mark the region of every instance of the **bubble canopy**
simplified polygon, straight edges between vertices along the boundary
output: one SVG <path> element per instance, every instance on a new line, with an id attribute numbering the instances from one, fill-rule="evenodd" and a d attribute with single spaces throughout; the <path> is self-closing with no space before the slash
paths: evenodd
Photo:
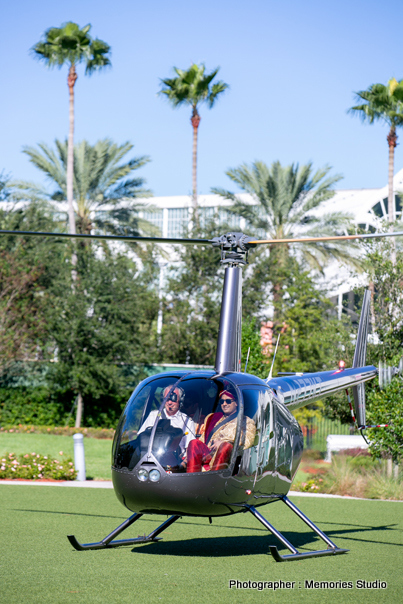
<path id="1" fill-rule="evenodd" d="M 116 431 L 112 454 L 113 467 L 118 470 L 135 472 L 140 481 L 158 480 L 157 474 L 148 476 L 143 464 L 154 461 L 168 474 L 173 473 L 213 472 L 228 469 L 238 454 L 253 444 L 257 428 L 253 419 L 257 411 L 257 403 L 253 409 L 248 405 L 245 413 L 244 402 L 241 390 L 232 382 L 224 378 L 205 377 L 195 372 L 181 376 L 163 375 L 148 379 L 137 387 L 124 409 Z"/>

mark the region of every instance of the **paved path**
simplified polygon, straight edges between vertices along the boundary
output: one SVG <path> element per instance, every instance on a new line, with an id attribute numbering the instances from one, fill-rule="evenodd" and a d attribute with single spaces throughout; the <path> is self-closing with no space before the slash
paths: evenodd
<path id="1" fill-rule="evenodd" d="M 22 481 L 24 480 L 0 480 L 0 484 L 11 485 L 16 486 L 20 485 L 25 486 L 29 485 L 32 486 L 46 486 L 69 487 L 100 488 L 111 489 L 113 488 L 112 481 L 66 481 L 44 482 L 32 480 Z M 358 500 L 372 501 L 403 502 L 403 501 L 391 500 L 365 499 L 356 497 L 344 496 L 329 494 L 290 491 L 288 495 L 293 497 L 297 496 L 302 497 L 331 498 L 336 498 Z"/>
<path id="2" fill-rule="evenodd" d="M 98 488 L 103 488 L 112 489 L 113 487 L 112 481 L 50 481 L 20 480 L 0 480 L 0 484 L 11 485 L 17 486 L 20 485 L 25 486 L 29 485 L 38 486 L 46 486 L 69 487 L 75 487 Z"/>

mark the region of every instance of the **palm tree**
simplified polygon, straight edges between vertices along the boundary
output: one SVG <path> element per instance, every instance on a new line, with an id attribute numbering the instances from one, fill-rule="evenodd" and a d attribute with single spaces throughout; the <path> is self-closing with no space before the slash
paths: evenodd
<path id="1" fill-rule="evenodd" d="M 144 227 L 146 222 L 138 219 L 138 212 L 145 204 L 133 203 L 135 199 L 152 195 L 150 191 L 144 188 L 145 179 L 131 177 L 132 172 L 140 168 L 150 161 L 147 156 L 136 157 L 121 163 L 122 158 L 134 148 L 130 142 L 118 145 L 109 139 L 103 139 L 92 146 L 85 140 L 74 146 L 74 166 L 73 191 L 77 209 L 77 225 L 79 233 L 89 234 L 94 227 L 110 233 L 119 234 L 139 234 L 139 228 Z M 51 191 L 35 183 L 23 181 L 13 181 L 14 197 L 24 199 L 29 195 L 35 198 L 62 202 L 66 201 L 68 157 L 68 142 L 55 139 L 56 151 L 44 144 L 38 145 L 39 149 L 29 146 L 25 147 L 23 151 L 27 154 L 32 164 L 42 171 L 56 187 Z"/>
<path id="2" fill-rule="evenodd" d="M 69 224 L 69 233 L 76 233 L 73 202 L 74 141 L 74 88 L 77 78 L 76 66 L 80 63 L 85 63 L 85 74 L 90 75 L 95 71 L 110 65 L 110 60 L 108 56 L 110 49 L 109 45 L 101 40 L 92 38 L 89 34 L 91 27 L 90 23 L 81 29 L 76 23 L 67 22 L 59 28 L 51 27 L 44 33 L 43 40 L 33 46 L 32 51 L 35 57 L 45 62 L 48 67 L 62 67 L 66 62 L 69 66 L 67 81 L 69 90 L 69 130 L 67 160 L 67 184 L 66 191 L 68 204 Z"/>
<path id="3" fill-rule="evenodd" d="M 371 124 L 379 120 L 385 122 L 389 127 L 389 132 L 387 136 L 389 151 L 388 174 L 388 214 L 390 223 L 395 221 L 395 209 L 393 185 L 394 167 L 394 151 L 397 144 L 397 128 L 403 126 L 403 79 L 399 82 L 393 77 L 386 86 L 379 84 L 373 84 L 366 90 L 356 93 L 357 101 L 365 100 L 364 104 L 356 105 L 349 109 L 350 113 L 359 115 L 362 120 Z"/>
<path id="4" fill-rule="evenodd" d="M 186 71 L 174 67 L 177 77 L 160 80 L 163 86 L 160 91 L 160 94 L 166 95 L 174 107 L 176 107 L 186 104 L 192 107 L 191 123 L 193 128 L 193 154 L 192 177 L 192 198 L 193 212 L 196 219 L 197 217 L 197 151 L 198 129 L 201 119 L 198 109 L 199 105 L 205 102 L 209 108 L 212 108 L 218 96 L 228 88 L 228 85 L 221 80 L 210 86 L 212 81 L 218 73 L 219 68 L 217 68 L 209 74 L 205 74 L 205 64 L 200 65 L 194 64 Z"/>
<path id="5" fill-rule="evenodd" d="M 225 173 L 238 187 L 251 196 L 253 204 L 227 190 L 216 188 L 211 191 L 232 202 L 230 212 L 244 217 L 253 234 L 273 239 L 292 238 L 298 236 L 314 237 L 319 236 L 334 235 L 340 232 L 344 234 L 347 228 L 351 226 L 351 217 L 340 212 L 320 214 L 313 211 L 335 194 L 331 187 L 341 179 L 341 175 L 329 176 L 330 167 L 326 166 L 312 174 L 312 163 L 301 166 L 294 164 L 284 167 L 277 161 L 269 167 L 263 162 L 257 161 L 250 165 L 244 164 L 237 168 L 229 170 Z M 356 264 L 356 260 L 351 257 L 351 249 L 340 243 L 325 242 L 320 244 L 299 244 L 298 249 L 301 259 L 312 268 L 322 272 L 325 265 L 331 258 Z M 275 309 L 277 308 L 282 296 L 281 274 L 290 251 L 290 246 L 275 245 L 269 245 L 270 255 L 270 279 L 272 283 Z"/>

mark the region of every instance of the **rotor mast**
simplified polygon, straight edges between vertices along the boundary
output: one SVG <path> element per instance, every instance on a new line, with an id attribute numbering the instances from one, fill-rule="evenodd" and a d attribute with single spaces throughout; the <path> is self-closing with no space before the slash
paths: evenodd
<path id="1" fill-rule="evenodd" d="M 221 309 L 215 366 L 216 374 L 222 374 L 228 372 L 239 372 L 241 368 L 242 313 L 242 266 L 247 264 L 247 259 L 249 243 L 253 238 L 247 236 L 242 233 L 228 233 L 220 237 L 216 237 L 212 241 L 213 246 L 221 248 L 221 263 L 226 267 L 225 271 Z"/>

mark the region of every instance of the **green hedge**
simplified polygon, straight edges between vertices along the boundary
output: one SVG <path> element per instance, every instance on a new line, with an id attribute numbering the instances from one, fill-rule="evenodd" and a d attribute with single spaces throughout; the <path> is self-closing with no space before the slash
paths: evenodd
<path id="1" fill-rule="evenodd" d="M 29 424 L 46 426 L 65 425 L 76 397 L 72 391 L 62 392 L 53 391 L 45 387 L 29 388 L 21 387 L 13 388 L 0 388 L 0 425 L 8 425 Z M 123 408 L 131 393 L 129 389 L 121 392 L 115 397 L 107 396 L 97 399 L 87 398 L 84 402 L 84 412 L 83 425 L 89 427 L 115 428 Z M 69 420 L 68 425 L 74 426 L 75 410 Z"/>

